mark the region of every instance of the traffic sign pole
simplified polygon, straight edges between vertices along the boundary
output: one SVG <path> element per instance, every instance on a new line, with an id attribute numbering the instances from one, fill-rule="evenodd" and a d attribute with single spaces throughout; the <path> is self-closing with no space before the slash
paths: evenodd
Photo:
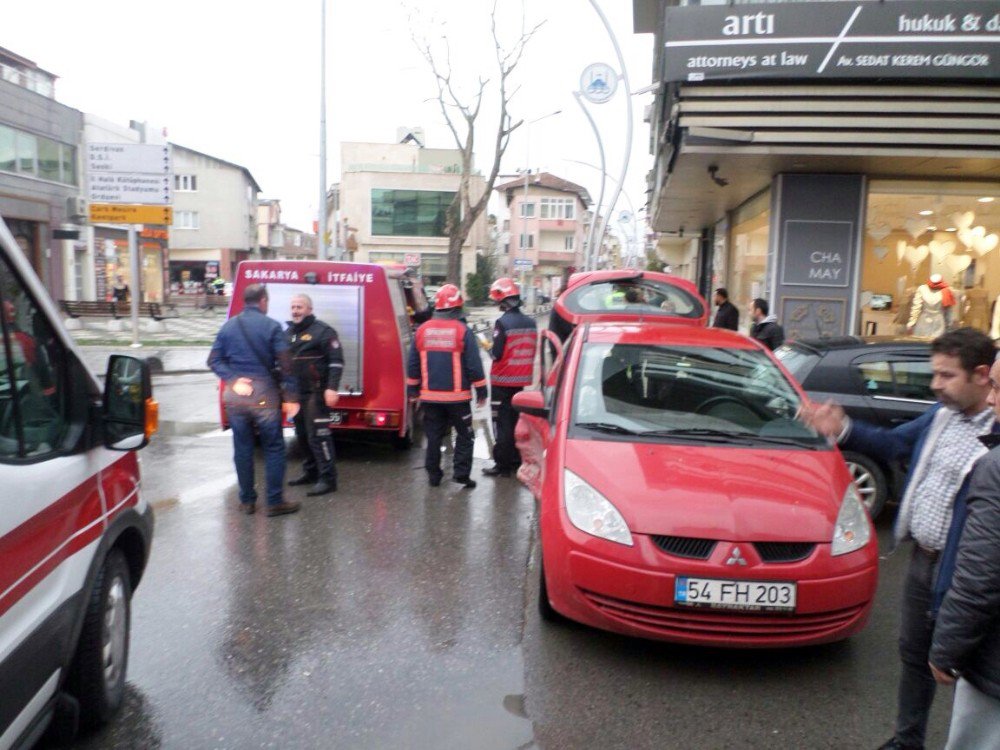
<path id="1" fill-rule="evenodd" d="M 128 229 L 128 243 L 130 255 L 130 272 L 132 279 L 132 283 L 130 287 L 131 293 L 130 315 L 132 330 L 132 340 L 131 347 L 136 348 L 143 346 L 139 340 L 139 300 L 141 292 L 140 265 L 138 254 L 137 229 L 136 224 L 129 224 Z"/>

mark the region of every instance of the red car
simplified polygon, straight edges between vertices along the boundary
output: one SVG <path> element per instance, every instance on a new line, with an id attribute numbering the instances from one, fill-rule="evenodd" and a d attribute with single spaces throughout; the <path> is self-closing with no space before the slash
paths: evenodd
<path id="1" fill-rule="evenodd" d="M 677 276 L 658 272 L 623 269 L 573 273 L 566 287 L 554 303 L 550 317 L 550 330 L 564 342 L 576 326 L 585 321 L 628 321 L 640 318 L 703 327 L 707 325 L 709 312 L 706 303 L 692 283 Z"/>
<path id="2" fill-rule="evenodd" d="M 736 647 L 798 646 L 839 640 L 861 631 L 868 618 L 877 584 L 877 544 L 870 520 L 837 449 L 794 418 L 805 396 L 767 350 L 742 335 L 723 330 L 646 321 L 580 324 L 545 379 L 544 391 L 524 391 L 513 398 L 520 413 L 516 438 L 523 462 L 518 474 L 540 502 L 541 569 L 539 607 L 546 620 L 563 616 L 592 626 L 629 635 L 686 643 Z"/>

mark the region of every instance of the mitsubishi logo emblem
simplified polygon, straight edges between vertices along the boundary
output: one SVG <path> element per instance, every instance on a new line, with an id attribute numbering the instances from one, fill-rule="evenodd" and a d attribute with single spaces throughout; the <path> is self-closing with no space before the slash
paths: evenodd
<path id="1" fill-rule="evenodd" d="M 734 546 L 730 556 L 726 561 L 726 565 L 739 565 L 746 566 L 748 561 L 743 557 L 740 549 L 738 546 Z"/>

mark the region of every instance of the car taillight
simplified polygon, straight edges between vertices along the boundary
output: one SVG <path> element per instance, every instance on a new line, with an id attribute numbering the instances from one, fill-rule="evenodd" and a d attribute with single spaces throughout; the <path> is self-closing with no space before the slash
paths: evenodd
<path id="1" fill-rule="evenodd" d="M 365 412 L 363 418 L 366 424 L 372 427 L 383 428 L 389 428 L 398 427 L 400 423 L 400 414 L 397 412 L 385 412 L 380 411 L 376 412 Z"/>

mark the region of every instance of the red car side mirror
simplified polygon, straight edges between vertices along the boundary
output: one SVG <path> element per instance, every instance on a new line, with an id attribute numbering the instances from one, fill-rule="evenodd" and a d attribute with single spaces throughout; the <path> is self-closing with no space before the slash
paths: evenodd
<path id="1" fill-rule="evenodd" d="M 531 416 L 545 418 L 549 418 L 549 408 L 545 405 L 543 393 L 538 390 L 524 390 L 514 395 L 512 402 L 514 409 L 521 413 Z"/>

